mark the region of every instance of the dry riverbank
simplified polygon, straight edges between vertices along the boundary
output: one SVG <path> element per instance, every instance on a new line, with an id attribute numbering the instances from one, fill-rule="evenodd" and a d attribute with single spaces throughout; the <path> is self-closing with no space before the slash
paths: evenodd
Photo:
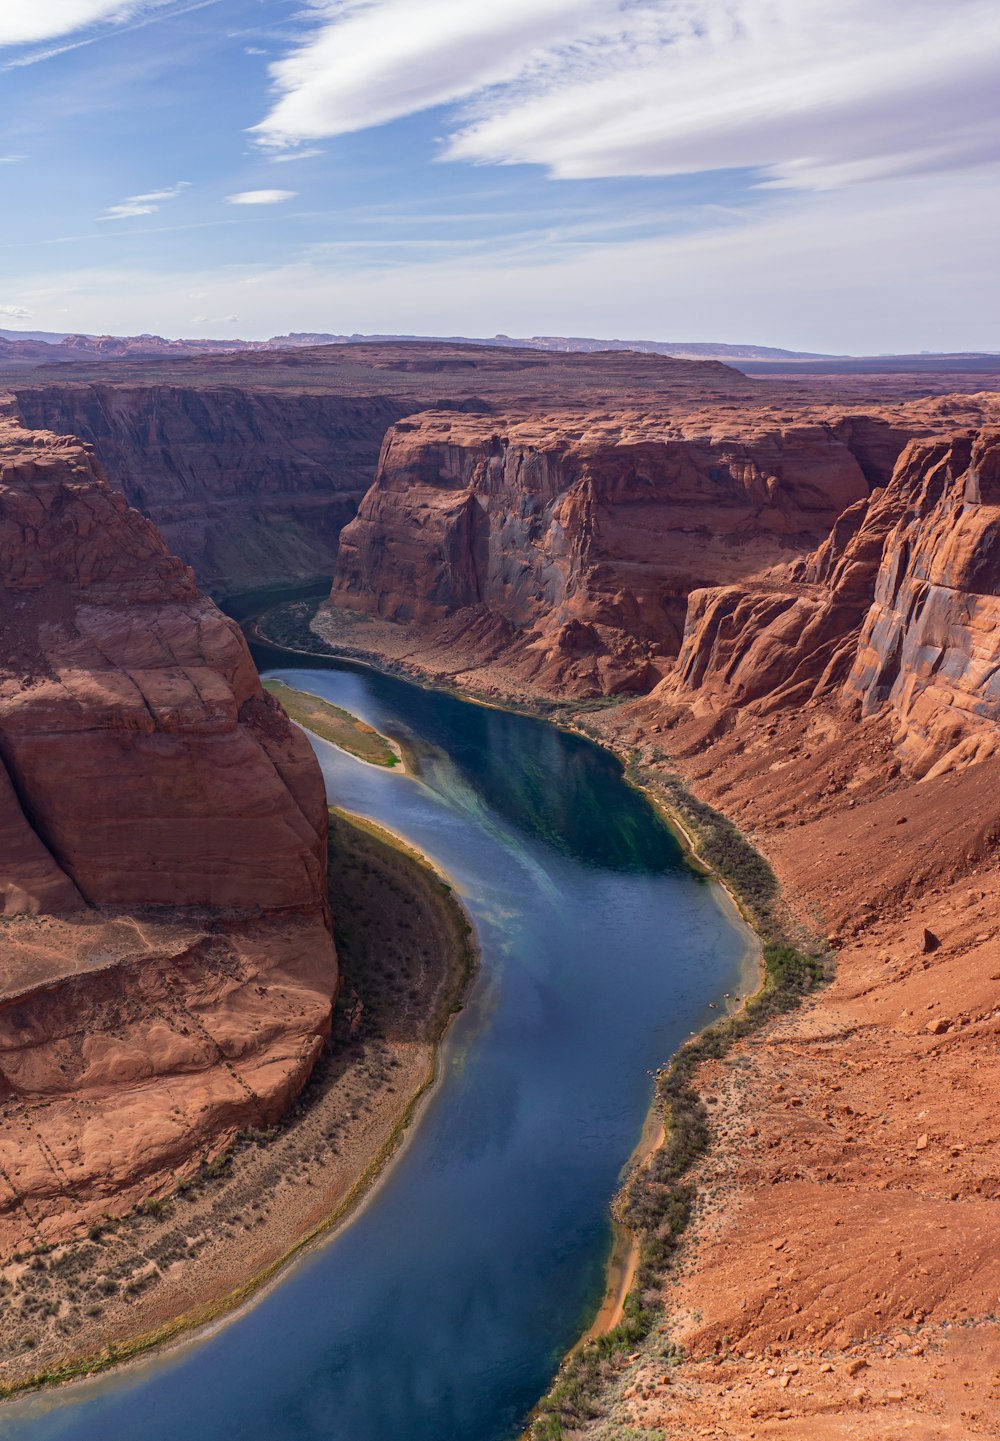
<path id="1" fill-rule="evenodd" d="M 331 903 L 343 981 L 333 1031 L 311 1080 L 289 1116 L 267 1132 L 247 1132 L 169 1198 L 149 1202 L 124 1219 L 93 1227 L 89 1238 L 12 1260 L 0 1273 L 0 1383 L 6 1391 L 86 1373 L 159 1344 L 240 1304 L 310 1240 L 345 1219 L 378 1178 L 411 1121 L 420 1098 L 434 1080 L 439 1043 L 477 964 L 474 939 L 464 911 L 438 873 L 415 852 L 376 825 L 332 812 L 331 817 Z"/>

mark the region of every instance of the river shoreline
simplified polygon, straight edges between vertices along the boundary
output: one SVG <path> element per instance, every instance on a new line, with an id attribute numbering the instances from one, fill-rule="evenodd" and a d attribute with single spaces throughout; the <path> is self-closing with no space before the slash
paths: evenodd
<path id="1" fill-rule="evenodd" d="M 972 836 L 962 843 L 950 833 L 956 811 L 900 774 L 884 737 L 862 729 L 840 736 L 846 755 L 831 747 L 831 719 L 822 709 L 746 720 L 736 737 L 707 746 L 696 722 L 679 722 L 683 777 L 672 776 L 659 724 L 630 721 L 606 707 L 578 728 L 623 758 L 633 785 L 652 778 L 669 811 L 673 800 L 729 871 L 748 884 L 729 887 L 764 939 L 772 958 L 765 986 L 721 1026 L 720 1043 L 703 1044 L 716 1026 L 677 1053 L 684 1098 L 709 1128 L 710 1144 L 687 1169 L 669 1175 L 689 1234 L 682 1266 L 650 1291 L 652 1313 L 626 1314 L 618 1330 L 572 1352 L 528 1428 L 531 1441 L 576 1437 L 755 1435 L 853 1432 L 882 1441 L 915 1424 L 921 1436 L 994 1434 L 997 1337 L 993 1287 L 971 1260 L 989 1187 L 981 1105 L 977 1133 L 964 1112 L 946 1113 L 921 1034 L 920 1013 L 943 1005 L 936 970 L 960 971 L 965 1012 L 955 999 L 935 1034 L 961 1036 L 929 1047 L 959 1068 L 952 1083 L 964 1087 L 971 1069 L 992 1064 L 970 1017 L 986 1016 L 981 977 L 996 972 L 996 873 Z M 885 856 L 899 852 L 899 827 L 918 814 L 939 838 L 940 853 L 920 886 L 903 870 L 885 876 Z M 728 844 L 741 836 L 729 814 L 765 837 L 764 869 L 729 865 Z M 819 963 L 797 997 L 783 987 L 798 937 Z M 936 1211 L 949 1249 L 914 1271 L 930 1211 Z M 827 782 L 845 763 L 877 781 L 867 795 L 848 782 L 832 796 Z M 918 883 L 925 860 L 912 823 L 904 837 Z M 501 692 L 511 677 L 489 666 L 475 673 Z M 940 962 L 928 962 L 926 933 L 943 940 Z M 419 679 L 412 643 L 405 663 L 391 667 Z M 797 1000 L 826 980 L 830 986 L 796 1011 Z M 834 1280 L 817 1293 L 809 1281 L 818 1271 Z M 948 1175 L 945 1207 L 940 1195 L 941 1155 Z M 772 762 L 776 753 L 789 757 L 777 778 Z"/>
<path id="2" fill-rule="evenodd" d="M 387 1171 L 389 1161 L 398 1154 L 435 1082 L 437 1047 L 433 1067 L 410 1097 L 387 1138 L 339 1206 L 250 1279 L 214 1302 L 190 1309 L 149 1333 L 110 1346 L 100 1353 L 14 1381 L 2 1394 L 9 1395 L 95 1375 L 124 1363 L 197 1342 L 263 1298 L 282 1278 L 291 1262 L 354 1219 Z M 351 663 L 406 677 L 432 690 L 443 689 L 467 701 L 500 711 L 520 711 L 582 737 L 613 755 L 625 767 L 624 781 L 643 794 L 676 837 L 691 869 L 710 880 L 719 904 L 746 933 L 747 942 L 740 979 L 741 993 L 760 972 L 760 945 L 737 897 L 700 855 L 692 835 L 668 801 L 628 774 L 629 757 L 602 737 L 595 737 L 565 706 L 558 714 L 524 703 L 506 704 L 496 697 L 477 694 L 457 686 L 445 686 L 405 665 L 379 663 L 379 656 L 363 657 L 358 653 L 342 656 Z M 607 1263 L 605 1295 L 593 1324 L 568 1353 L 571 1358 L 589 1343 L 609 1334 L 619 1326 L 640 1265 L 640 1239 L 626 1225 L 614 1221 L 614 1243 Z M 636 1148 L 622 1173 L 633 1178 L 662 1146 L 665 1136 L 661 1101 L 654 1095 Z M 272 637 L 260 623 L 266 617 L 255 617 L 243 623 L 253 641 L 304 659 L 336 658 L 329 652 L 309 650 Z M 439 883 L 444 877 L 403 838 L 361 817 L 351 817 L 353 823 L 435 873 Z"/>
<path id="3" fill-rule="evenodd" d="M 429 689 L 443 689 L 463 700 L 497 710 L 523 713 L 579 736 L 612 754 L 623 768 L 625 782 L 644 796 L 674 835 L 690 868 L 712 885 L 720 908 L 728 912 L 731 923 L 743 931 L 746 942 L 737 995 L 720 997 L 720 1019 L 748 1018 L 747 1004 L 761 997 L 769 981 L 764 958 L 765 934 L 752 902 L 704 856 L 700 840 L 686 818 L 662 791 L 639 779 L 632 771 L 634 756 L 607 736 L 596 734 L 583 719 L 589 708 L 583 702 L 575 713 L 569 703 L 561 707 L 563 714 L 553 714 L 549 707 L 523 699 L 506 703 L 495 695 L 482 694 L 426 672 L 414 658 L 398 659 L 353 646 L 337 652 L 327 638 L 310 626 L 320 649 L 309 650 L 267 632 L 267 612 L 250 621 L 251 637 L 264 645 L 304 657 L 337 659 L 400 677 Z M 557 1388 L 566 1372 L 598 1343 L 613 1340 L 617 1331 L 627 1329 L 625 1320 L 629 1299 L 634 1293 L 642 1261 L 642 1237 L 621 1220 L 616 1212 L 629 1183 L 634 1183 L 667 1140 L 671 1123 L 658 1088 L 652 1097 L 639 1142 L 623 1169 L 623 1187 L 612 1208 L 613 1239 L 605 1270 L 605 1289 L 593 1322 L 568 1351 L 552 1388 Z M 685 1047 L 671 1058 L 665 1058 L 663 1075 L 674 1068 Z M 533 1433 L 531 1422 L 521 1441 L 527 1441 Z M 714 1019 L 706 1027 L 703 1036 L 718 1025 Z"/>
<path id="4" fill-rule="evenodd" d="M 97 1331 L 102 1344 L 76 1355 L 66 1349 L 50 1359 L 40 1347 L 28 1353 L 36 1364 L 31 1371 L 2 1363 L 0 1397 L 5 1399 L 95 1377 L 121 1365 L 197 1343 L 259 1302 L 285 1277 L 289 1266 L 358 1218 L 405 1148 L 434 1089 L 451 1020 L 463 1004 L 478 970 L 478 949 L 470 918 L 445 874 L 408 841 L 369 819 L 331 810 L 331 847 L 342 849 L 336 879 L 354 867 L 348 884 L 354 914 L 368 914 L 373 949 L 422 943 L 438 964 L 419 962 L 406 977 L 421 997 L 403 1007 L 371 977 L 365 980 L 343 939 L 340 944 L 345 981 L 331 1043 L 301 1098 L 274 1134 L 224 1152 L 175 1194 L 106 1227 L 98 1242 L 82 1241 L 54 1250 L 53 1263 L 76 1253 L 101 1251 L 98 1264 L 106 1275 L 119 1251 L 162 1251 L 171 1227 L 197 1238 L 194 1255 L 169 1265 L 155 1290 L 108 1305 Z M 234 1239 L 234 1217 L 244 1216 L 247 1240 Z M 377 1032 L 382 1028 L 405 1036 L 389 1042 Z M 356 1122 L 343 1121 L 346 1110 L 357 1111 Z M 414 924 L 414 904 L 423 909 Z"/>

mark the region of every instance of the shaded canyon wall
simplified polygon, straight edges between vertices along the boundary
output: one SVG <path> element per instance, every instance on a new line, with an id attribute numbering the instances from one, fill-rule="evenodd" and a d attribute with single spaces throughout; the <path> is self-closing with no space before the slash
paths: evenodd
<path id="1" fill-rule="evenodd" d="M 351 396 L 254 391 L 228 386 L 54 384 L 18 389 L 18 407 L 27 426 L 78 436 L 94 447 L 113 486 L 156 524 L 173 551 L 194 568 L 200 583 L 216 594 L 330 576 L 334 571 L 340 529 L 352 518 L 372 478 L 385 429 L 412 407 L 389 396 Z"/>

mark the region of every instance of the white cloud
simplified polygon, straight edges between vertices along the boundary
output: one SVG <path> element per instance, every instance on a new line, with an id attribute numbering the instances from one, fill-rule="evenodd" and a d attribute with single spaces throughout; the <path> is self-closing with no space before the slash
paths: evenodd
<path id="1" fill-rule="evenodd" d="M 14 164 L 23 162 L 28 158 L 24 155 L 16 154 L 5 154 L 0 156 L 0 164 Z"/>
<path id="2" fill-rule="evenodd" d="M 273 205 L 295 197 L 296 192 L 287 190 L 273 189 L 258 189 L 232 194 L 225 197 L 228 203 L 236 205 Z"/>
<path id="3" fill-rule="evenodd" d="M 0 65 L 0 72 L 27 68 L 73 51 L 85 48 L 111 35 L 131 32 L 217 4 L 220 0 L 190 0 L 178 6 L 174 0 L 87 0 L 34 0 L 30 17 L 26 12 L 29 0 L 0 0 L 0 4 L 22 5 L 22 13 L 15 15 L 0 13 L 0 48 L 23 45 L 29 42 L 67 36 L 81 36 L 46 48 L 22 52 Z"/>
<path id="4" fill-rule="evenodd" d="M 418 8 L 409 0 L 375 0 L 369 4 L 321 0 L 312 7 L 319 16 L 331 17 L 293 53 L 269 67 L 281 96 L 268 118 L 255 129 L 264 143 L 278 145 L 356 131 L 434 106 L 469 97 L 485 86 L 515 81 L 534 47 L 559 44 L 585 11 L 594 19 L 602 8 L 602 0 L 504 0 L 503 5 L 472 4 L 462 0 L 422 0 Z"/>
<path id="5" fill-rule="evenodd" d="M 168 0 L 7 0 L 0 8 L 0 47 L 39 42 L 66 35 L 99 23 L 126 21 L 166 3 Z"/>
<path id="6" fill-rule="evenodd" d="M 97 218 L 101 220 L 120 220 L 149 215 L 158 212 L 162 203 L 178 197 L 184 191 L 190 187 L 190 182 L 182 181 L 168 188 L 127 197 L 124 201 L 109 207 Z"/>
<path id="7" fill-rule="evenodd" d="M 447 137 L 445 157 L 480 163 L 535 163 L 561 178 L 681 174 L 723 169 L 753 169 L 769 186 L 822 189 L 894 175 L 939 172 L 997 156 L 995 59 L 1000 41 L 1000 8 L 990 0 L 712 0 L 510 0 L 489 7 L 458 0 L 313 0 L 318 25 L 299 47 L 270 68 L 278 99 L 256 131 L 260 143 L 277 148 L 363 129 L 436 106 L 462 104 Z"/>
<path id="8" fill-rule="evenodd" d="M 22 306 L 6 304 L 0 305 L 0 318 L 15 320 L 26 320 L 31 318 L 31 311 Z"/>

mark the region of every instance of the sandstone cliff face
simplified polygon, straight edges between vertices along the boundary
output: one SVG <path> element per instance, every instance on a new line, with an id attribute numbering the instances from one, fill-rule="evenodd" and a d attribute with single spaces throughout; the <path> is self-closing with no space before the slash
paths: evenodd
<path id="1" fill-rule="evenodd" d="M 860 700 L 863 715 L 871 715 L 887 704 L 895 716 L 900 752 L 912 773 L 929 776 L 1000 754 L 1000 431 L 987 431 L 931 445 L 913 444 L 904 455 L 889 491 L 902 512 L 886 542 L 872 604 L 862 631 L 857 656 L 844 690 L 847 698 Z"/>
<path id="2" fill-rule="evenodd" d="M 844 512 L 825 543 L 803 563 L 763 575 L 743 586 L 703 589 L 692 593 L 684 641 L 674 676 L 663 685 L 663 697 L 694 701 L 714 709 L 755 703 L 765 711 L 826 696 L 843 704 L 856 704 L 865 718 L 884 713 L 891 720 L 900 756 L 913 775 L 933 775 L 996 754 L 1000 746 L 1000 600 L 1000 461 L 1000 435 L 987 429 L 940 440 L 912 442 L 903 453 L 888 486 Z"/>
<path id="3" fill-rule="evenodd" d="M 794 926 L 825 937 L 836 954 L 836 977 L 696 1076 L 713 1144 L 695 1179 L 700 1191 L 682 1269 L 663 1295 L 663 1324 L 636 1346 L 612 1392 L 616 1419 L 677 1437 L 849 1434 L 887 1441 L 909 1430 L 929 1438 L 995 1433 L 1000 1129 L 993 1099 L 1000 1080 L 1000 437 L 996 396 L 949 397 L 901 416 L 916 436 L 897 459 L 868 448 L 864 474 L 872 489 L 849 500 L 827 531 L 797 556 L 770 552 L 758 568 L 709 574 L 693 590 L 678 661 L 652 692 L 619 706 L 587 709 L 585 725 L 631 756 L 654 791 L 678 772 L 701 800 L 722 809 L 770 860 Z M 453 584 L 447 508 L 482 502 L 489 518 L 512 489 L 503 466 L 493 490 L 442 450 L 436 479 L 417 467 L 367 498 L 358 528 L 353 596 L 340 573 L 334 598 L 344 607 L 392 613 L 429 579 Z M 456 635 L 463 612 L 445 587 L 440 604 L 405 626 L 319 614 L 314 629 L 428 675 L 530 700 L 560 691 L 552 670 L 532 696 L 509 659 L 528 649 L 511 619 Z M 547 523 L 529 536 L 524 566 L 550 554 Z M 663 1373 L 662 1335 L 684 1347 L 681 1371 Z M 401 511 L 423 519 L 403 553 Z"/>
<path id="4" fill-rule="evenodd" d="M 557 414 L 522 422 L 429 413 L 394 426 L 385 440 L 376 481 L 343 536 L 332 597 L 333 605 L 420 626 L 460 612 L 487 612 L 513 627 L 524 670 L 582 695 L 651 688 L 680 647 L 689 591 L 705 583 L 741 579 L 768 564 L 799 558 L 821 540 L 842 510 L 868 496 L 871 480 L 885 480 L 905 437 L 885 421 L 866 417 L 783 424 L 752 416 L 741 428 L 718 414 L 680 421 L 638 413 L 613 416 Z"/>
<path id="5" fill-rule="evenodd" d="M 372 477 L 384 432 L 410 408 L 405 401 L 377 395 L 359 397 L 245 390 L 231 386 L 73 384 L 68 383 L 19 388 L 18 407 L 28 426 L 76 435 L 93 445 L 113 486 L 158 526 L 172 550 L 195 569 L 199 582 L 217 593 L 326 576 L 333 574 L 340 530 L 353 516 Z"/>
<path id="6" fill-rule="evenodd" d="M 147 1193 L 239 1125 L 277 1115 L 304 1080 L 327 1031 L 337 976 L 325 900 L 325 792 L 309 743 L 262 690 L 239 630 L 199 593 L 191 575 L 150 524 L 108 486 L 92 456 L 79 442 L 21 429 L 8 407 L 0 416 L 0 616 L 0 907 L 5 962 L 0 980 L 0 1090 L 7 1124 L 0 1147 L 0 1244 L 36 1233 L 51 1237 L 99 1207 Z"/>

